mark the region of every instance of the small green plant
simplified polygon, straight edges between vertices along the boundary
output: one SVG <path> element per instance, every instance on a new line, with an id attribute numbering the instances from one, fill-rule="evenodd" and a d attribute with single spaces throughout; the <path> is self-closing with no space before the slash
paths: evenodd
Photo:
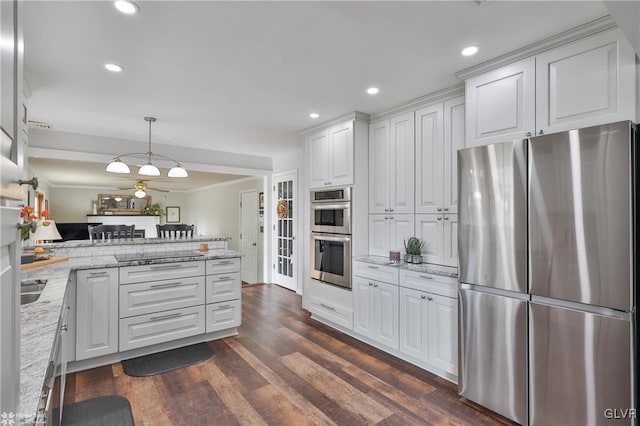
<path id="1" fill-rule="evenodd" d="M 424 242 L 419 239 L 415 237 L 411 237 L 408 241 L 404 241 L 404 245 L 406 253 L 412 255 L 421 255 L 422 250 L 424 243 Z"/>
<path id="2" fill-rule="evenodd" d="M 150 207 L 150 214 L 153 215 L 157 216 L 161 216 L 163 215 L 163 211 L 162 207 L 160 203 L 153 203 Z"/>

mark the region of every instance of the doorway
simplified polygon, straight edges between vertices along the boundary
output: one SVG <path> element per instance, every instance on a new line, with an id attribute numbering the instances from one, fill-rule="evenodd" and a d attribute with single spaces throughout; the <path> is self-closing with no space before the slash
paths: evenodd
<path id="1" fill-rule="evenodd" d="M 294 171 L 282 174 L 274 175 L 273 198 L 274 203 L 272 207 L 275 211 L 273 230 L 273 282 L 290 290 L 297 291 L 297 242 L 295 238 L 297 217 L 297 204 L 295 200 L 297 187 L 297 175 Z"/>
<path id="2" fill-rule="evenodd" d="M 240 251 L 245 254 L 242 260 L 241 281 L 248 283 L 256 283 L 258 279 L 258 194 L 256 190 L 240 191 Z"/>

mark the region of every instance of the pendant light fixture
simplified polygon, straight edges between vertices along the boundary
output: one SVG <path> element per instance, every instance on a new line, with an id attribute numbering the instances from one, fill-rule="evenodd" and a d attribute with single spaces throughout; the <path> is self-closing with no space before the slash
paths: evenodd
<path id="1" fill-rule="evenodd" d="M 110 161 L 106 168 L 106 172 L 127 174 L 131 173 L 129 166 L 121 160 L 121 157 L 136 156 L 144 156 L 148 162 L 138 169 L 138 175 L 149 176 L 160 176 L 160 171 L 158 167 L 152 163 L 152 158 L 167 160 L 177 163 L 168 172 L 167 177 L 178 178 L 188 177 L 188 172 L 180 163 L 168 157 L 161 155 L 152 153 L 151 148 L 151 124 L 158 120 L 153 117 L 143 117 L 149 124 L 148 152 L 144 153 L 131 153 L 118 156 Z"/>

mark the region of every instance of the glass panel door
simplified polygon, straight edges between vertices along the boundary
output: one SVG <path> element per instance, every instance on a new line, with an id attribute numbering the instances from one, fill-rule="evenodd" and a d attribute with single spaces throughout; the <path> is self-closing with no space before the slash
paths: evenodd
<path id="1" fill-rule="evenodd" d="M 275 242 L 274 259 L 274 277 L 273 281 L 277 284 L 292 290 L 297 290 L 297 276 L 295 269 L 297 264 L 296 259 L 297 254 L 295 236 L 295 214 L 296 174 L 292 173 L 290 174 L 274 176 L 274 200 L 275 204 L 274 235 Z"/>

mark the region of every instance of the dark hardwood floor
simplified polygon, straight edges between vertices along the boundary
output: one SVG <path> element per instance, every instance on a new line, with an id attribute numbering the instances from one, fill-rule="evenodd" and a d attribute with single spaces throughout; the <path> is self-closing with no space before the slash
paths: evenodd
<path id="1" fill-rule="evenodd" d="M 367 424 L 390 425 L 418 424 L 423 425 L 478 425 L 511 424 L 509 421 L 458 396 L 456 385 L 310 319 L 309 314 L 301 309 L 301 297 L 276 285 L 253 285 L 243 287 L 243 322 L 238 336 L 209 343 L 215 352 L 214 356 L 203 363 L 152 377 L 130 377 L 124 374 L 120 363 L 68 375 L 65 400 L 67 404 L 99 396 L 116 394 L 126 397 L 131 403 L 136 425 L 294 425 L 329 424 L 350 425 Z"/>

